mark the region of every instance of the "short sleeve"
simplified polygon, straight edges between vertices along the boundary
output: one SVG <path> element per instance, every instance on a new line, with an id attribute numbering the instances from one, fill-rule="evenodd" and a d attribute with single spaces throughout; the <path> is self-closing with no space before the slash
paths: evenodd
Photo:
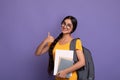
<path id="1" fill-rule="evenodd" d="M 82 50 L 82 43 L 80 39 L 77 39 L 76 44 L 76 49 L 78 50 Z"/>

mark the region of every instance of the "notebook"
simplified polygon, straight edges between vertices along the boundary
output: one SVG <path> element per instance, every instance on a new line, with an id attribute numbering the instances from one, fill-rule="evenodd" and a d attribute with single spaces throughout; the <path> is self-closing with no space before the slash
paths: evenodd
<path id="1" fill-rule="evenodd" d="M 62 69 L 66 67 L 67 66 L 63 66 L 66 65 L 68 63 L 67 67 L 68 65 L 68 67 L 72 65 L 73 65 L 73 50 L 56 50 L 55 55 L 55 62 L 53 75 L 56 75 L 58 72 L 59 71 Z M 59 67 L 60 67 L 60 68 L 59 69 Z"/>
<path id="2" fill-rule="evenodd" d="M 65 69 L 73 65 L 73 61 L 63 58 L 60 58 L 60 61 L 58 65 L 58 72 L 61 70 Z M 72 73 L 68 73 L 66 76 L 66 78 L 70 78 L 68 77 L 72 76 Z"/>

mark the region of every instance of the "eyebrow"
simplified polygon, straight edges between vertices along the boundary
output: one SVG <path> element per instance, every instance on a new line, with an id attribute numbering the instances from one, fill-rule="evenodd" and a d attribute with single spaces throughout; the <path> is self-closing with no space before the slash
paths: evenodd
<path id="1" fill-rule="evenodd" d="M 69 23 L 67 24 L 72 25 L 73 24 Z M 65 23 L 66 24 L 65 20 L 63 23 Z"/>

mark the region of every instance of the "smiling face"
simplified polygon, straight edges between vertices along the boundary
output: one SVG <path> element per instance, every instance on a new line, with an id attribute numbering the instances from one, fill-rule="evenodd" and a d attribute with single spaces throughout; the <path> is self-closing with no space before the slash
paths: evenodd
<path id="1" fill-rule="evenodd" d="M 66 19 L 62 22 L 61 26 L 62 32 L 64 34 L 70 34 L 73 28 L 73 25 L 70 19 Z"/>

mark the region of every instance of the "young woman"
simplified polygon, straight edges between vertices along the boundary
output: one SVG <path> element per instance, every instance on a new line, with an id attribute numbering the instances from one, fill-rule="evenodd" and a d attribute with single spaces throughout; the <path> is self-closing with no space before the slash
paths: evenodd
<path id="1" fill-rule="evenodd" d="M 37 48 L 35 54 L 37 55 L 41 55 L 47 52 L 48 50 L 49 54 L 49 61 L 48 72 L 51 73 L 52 73 L 54 67 L 54 63 L 55 53 L 56 49 L 65 50 L 69 50 L 70 44 L 71 40 L 72 42 L 73 37 L 71 35 L 76 29 L 77 25 L 77 21 L 75 17 L 71 16 L 66 16 L 68 17 L 65 17 L 61 23 L 61 32 L 57 38 L 55 40 L 54 37 L 50 35 L 50 34 L 49 32 L 47 38 L 45 38 Z M 72 66 L 58 72 L 56 76 L 55 75 L 55 80 L 77 80 L 77 75 L 76 70 L 84 66 L 85 65 L 85 61 L 84 56 L 82 50 L 82 44 L 80 39 L 79 38 L 76 42 L 76 48 L 75 50 L 77 55 L 78 61 L 78 62 L 73 65 Z M 69 78 L 65 78 L 65 76 L 69 73 L 71 72 L 72 74 L 73 75 Z"/>

